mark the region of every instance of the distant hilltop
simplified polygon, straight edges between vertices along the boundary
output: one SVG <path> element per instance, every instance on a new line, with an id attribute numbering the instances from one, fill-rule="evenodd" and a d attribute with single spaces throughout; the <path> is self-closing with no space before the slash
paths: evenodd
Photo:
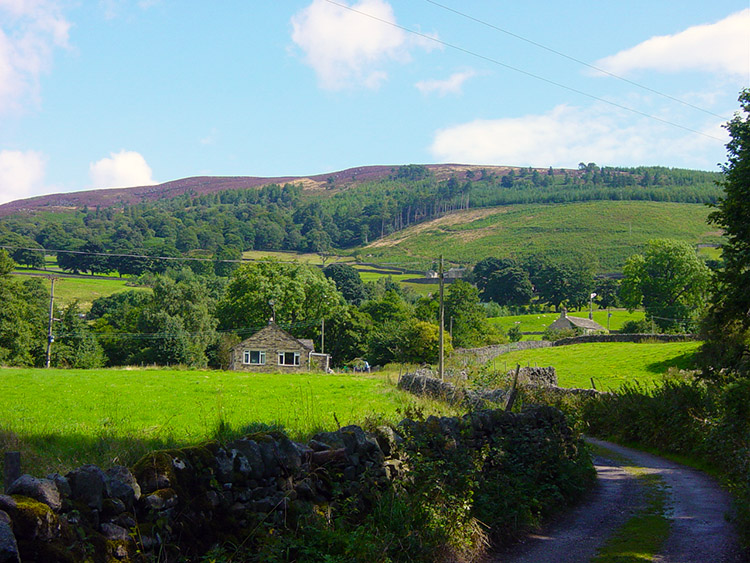
<path id="1" fill-rule="evenodd" d="M 0 206 L 0 216 L 6 216 L 20 212 L 35 211 L 58 211 L 85 207 L 117 207 L 176 197 L 188 193 L 199 195 L 231 190 L 257 189 L 267 185 L 292 183 L 301 185 L 305 191 L 340 191 L 361 183 L 387 178 L 396 172 L 403 165 L 377 165 L 352 168 L 341 171 L 308 176 L 258 177 L 246 176 L 204 176 L 192 177 L 171 181 L 156 185 L 101 189 L 47 195 L 13 201 Z M 450 164 L 430 164 L 423 166 L 434 174 L 437 179 L 444 179 L 454 174 L 485 170 L 500 175 L 518 167 Z"/>

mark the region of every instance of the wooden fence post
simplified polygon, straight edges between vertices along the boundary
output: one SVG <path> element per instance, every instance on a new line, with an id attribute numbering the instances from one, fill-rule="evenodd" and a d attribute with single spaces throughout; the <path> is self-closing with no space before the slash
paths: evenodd
<path id="1" fill-rule="evenodd" d="M 21 459 L 20 452 L 6 452 L 4 458 L 4 487 L 6 492 L 12 483 L 21 476 Z"/>

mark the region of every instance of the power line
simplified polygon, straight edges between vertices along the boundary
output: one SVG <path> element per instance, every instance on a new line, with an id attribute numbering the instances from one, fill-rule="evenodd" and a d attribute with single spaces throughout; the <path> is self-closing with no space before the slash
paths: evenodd
<path id="1" fill-rule="evenodd" d="M 601 68 L 560 51 L 505 29 L 481 19 L 475 17 L 440 3 L 433 0 L 423 0 L 438 7 L 475 22 L 510 36 L 567 59 L 589 68 L 637 87 L 707 114 L 725 120 L 729 120 L 729 118 L 715 113 L 665 93 L 621 76 Z"/>
<path id="2" fill-rule="evenodd" d="M 493 58 L 442 40 L 424 33 L 419 32 L 359 10 L 345 4 L 340 3 L 334 0 L 324 0 L 331 4 L 361 15 L 444 46 L 527 76 L 589 98 L 629 112 L 714 140 L 724 143 L 725 140 L 706 133 L 653 115 L 618 103 L 544 77 L 508 64 Z"/>

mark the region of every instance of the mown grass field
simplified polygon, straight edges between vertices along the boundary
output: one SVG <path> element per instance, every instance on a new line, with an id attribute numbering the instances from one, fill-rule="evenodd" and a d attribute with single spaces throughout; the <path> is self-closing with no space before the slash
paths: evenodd
<path id="1" fill-rule="evenodd" d="M 495 317 L 488 319 L 490 323 L 501 328 L 505 332 L 516 324 L 520 326 L 521 332 L 542 332 L 559 317 L 559 313 L 539 313 L 534 314 L 499 317 Z M 643 311 L 635 311 L 631 313 L 624 309 L 613 309 L 609 318 L 607 310 L 593 310 L 594 321 L 607 328 L 609 319 L 609 330 L 614 331 L 621 329 L 624 323 L 631 320 L 642 320 L 645 315 Z M 588 309 L 579 311 L 570 311 L 568 315 L 588 319 Z"/>
<path id="2" fill-rule="evenodd" d="M 0 449 L 22 451 L 25 471 L 40 475 L 53 471 L 65 471 L 88 462 L 107 466 L 116 463 L 131 464 L 150 449 L 184 446 L 219 437 L 243 434 L 263 424 L 281 426 L 294 438 L 301 439 L 319 430 L 332 430 L 352 423 L 399 422 L 412 407 L 431 413 L 449 413 L 452 409 L 440 404 L 418 399 L 395 388 L 386 377 L 307 374 L 254 374 L 214 371 L 150 369 L 60 370 L 7 368 L 0 371 Z"/>
<path id="3" fill-rule="evenodd" d="M 410 227 L 369 245 L 360 251 L 367 261 L 396 263 L 418 267 L 432 262 L 442 253 L 449 262 L 473 264 L 489 255 L 503 257 L 515 254 L 540 254 L 563 257 L 570 254 L 572 248 L 589 256 L 598 272 L 620 272 L 626 259 L 632 254 L 640 251 L 649 240 L 657 238 L 673 238 L 691 243 L 719 243 L 722 235 L 705 222 L 711 209 L 701 204 L 693 204 L 641 201 L 593 201 L 584 203 L 518 205 L 462 211 L 428 222 Z"/>
<path id="4" fill-rule="evenodd" d="M 511 370 L 518 364 L 522 366 L 556 367 L 559 386 L 566 387 L 591 388 L 592 377 L 598 390 L 615 391 L 627 382 L 636 382 L 646 385 L 659 383 L 670 368 L 689 369 L 693 355 L 700 346 L 700 342 L 680 342 L 678 343 L 590 343 L 514 352 L 499 356 L 489 364 L 492 369 L 504 372 Z"/>

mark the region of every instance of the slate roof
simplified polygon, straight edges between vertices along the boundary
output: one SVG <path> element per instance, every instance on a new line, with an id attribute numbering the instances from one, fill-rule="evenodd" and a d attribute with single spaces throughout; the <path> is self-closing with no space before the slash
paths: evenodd
<path id="1" fill-rule="evenodd" d="M 567 320 L 572 324 L 577 327 L 590 330 L 606 330 L 600 324 L 590 319 L 577 317 L 567 316 Z"/>

